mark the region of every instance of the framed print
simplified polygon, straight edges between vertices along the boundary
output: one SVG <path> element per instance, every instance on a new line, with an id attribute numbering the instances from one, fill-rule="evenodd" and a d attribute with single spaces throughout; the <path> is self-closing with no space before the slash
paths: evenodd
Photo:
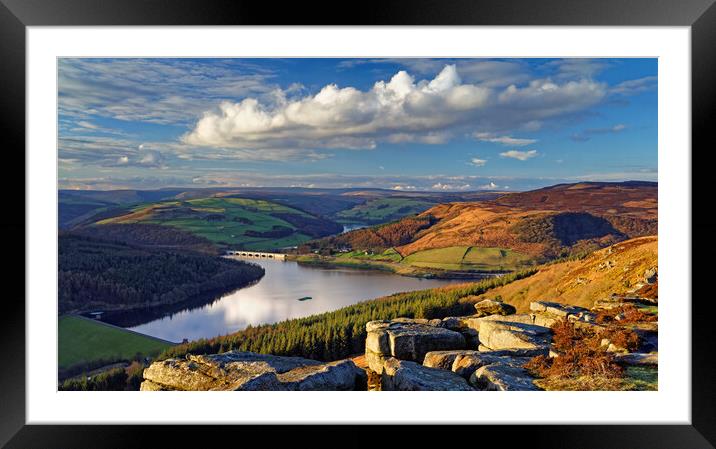
<path id="1" fill-rule="evenodd" d="M 145 2 L 2 2 L 3 105 L 8 167 L 24 166 L 5 177 L 9 198 L 24 185 L 23 213 L 8 213 L 5 224 L 8 246 L 23 244 L 24 263 L 10 263 L 9 286 L 24 270 L 24 301 L 5 301 L 2 442 L 10 447 L 111 446 L 146 438 L 166 442 L 180 427 L 201 434 L 310 436 L 316 424 L 329 437 L 365 430 L 351 426 L 389 424 L 425 442 L 443 443 L 438 425 L 480 425 L 479 432 L 502 434 L 510 424 L 517 445 L 579 447 L 711 447 L 716 440 L 709 297 L 693 289 L 696 280 L 707 279 L 708 261 L 695 262 L 693 255 L 710 253 L 710 219 L 693 217 L 710 200 L 705 147 L 713 123 L 716 9 L 711 2 L 519 2 L 390 3 L 322 20 L 292 6 L 281 12 L 252 3 Z"/>

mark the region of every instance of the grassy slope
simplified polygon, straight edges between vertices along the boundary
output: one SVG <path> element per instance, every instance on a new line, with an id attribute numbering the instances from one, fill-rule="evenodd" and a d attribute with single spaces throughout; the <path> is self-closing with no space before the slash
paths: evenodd
<path id="1" fill-rule="evenodd" d="M 63 369 L 76 364 L 102 360 L 110 361 L 117 360 L 128 360 L 140 353 L 145 356 L 154 356 L 173 345 L 160 340 L 121 329 L 99 322 L 75 316 L 61 316 L 59 320 L 59 334 L 58 338 L 59 354 L 58 367 Z"/>
<path id="2" fill-rule="evenodd" d="M 390 248 L 381 253 L 368 253 L 364 251 L 353 251 L 339 254 L 335 257 L 299 256 L 297 260 L 303 262 L 314 262 L 318 259 L 328 264 L 389 270 L 397 273 L 410 274 L 412 268 L 448 271 L 513 271 L 529 267 L 531 260 L 529 256 L 505 248 L 484 248 L 465 246 L 455 246 L 451 247 L 432 249 L 416 252 L 404 258 L 394 249 Z"/>
<path id="3" fill-rule="evenodd" d="M 527 265 L 530 259 L 529 257 L 509 249 L 499 248 L 485 248 L 465 246 L 454 246 L 442 248 L 430 249 L 416 252 L 406 257 L 402 262 L 413 266 L 451 270 L 493 270 L 497 269 L 506 270 L 514 270 Z"/>
<path id="4" fill-rule="evenodd" d="M 234 245 L 253 250 L 278 248 L 288 246 L 294 246 L 310 239 L 310 237 L 297 231 L 296 227 L 281 219 L 271 215 L 273 213 L 281 213 L 308 216 L 305 212 L 272 202 L 240 198 L 203 198 L 181 202 L 175 201 L 147 204 L 135 207 L 129 214 L 101 221 L 97 224 L 137 223 L 158 224 L 173 226 L 193 233 L 216 243 Z M 287 237 L 273 238 L 243 235 L 245 231 L 267 232 L 271 230 L 274 225 L 294 229 L 295 233 Z M 218 221 L 208 221 L 201 214 L 223 214 L 227 219 Z M 167 210 L 179 208 L 175 215 L 161 216 L 162 209 Z"/>
<path id="5" fill-rule="evenodd" d="M 417 199 L 401 198 L 381 198 L 371 200 L 347 210 L 342 211 L 336 214 L 336 218 L 341 221 L 346 222 L 375 223 L 382 223 L 390 221 L 406 216 L 422 212 L 435 205 L 435 203 Z"/>
<path id="6" fill-rule="evenodd" d="M 529 302 L 539 300 L 556 301 L 586 307 L 592 307 L 594 301 L 614 293 L 624 294 L 642 280 L 645 270 L 658 266 L 658 238 L 653 236 L 628 240 L 598 251 L 581 260 L 564 262 L 543 266 L 537 274 L 491 291 L 483 297 L 493 298 L 499 295 L 506 302 L 515 306 L 519 312 L 529 311 Z"/>

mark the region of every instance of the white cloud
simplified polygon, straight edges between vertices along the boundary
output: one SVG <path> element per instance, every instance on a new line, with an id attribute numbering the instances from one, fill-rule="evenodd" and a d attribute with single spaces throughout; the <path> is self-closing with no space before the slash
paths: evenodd
<path id="1" fill-rule="evenodd" d="M 557 68 L 557 78 L 592 78 L 610 65 L 608 60 L 599 59 L 577 58 L 568 58 L 549 62 L 547 65 Z"/>
<path id="2" fill-rule="evenodd" d="M 440 183 L 433 184 L 431 187 L 432 190 L 456 191 L 462 191 L 469 190 L 472 186 L 469 184 L 454 184 L 444 183 L 438 182 Z"/>
<path id="3" fill-rule="evenodd" d="M 646 77 L 623 81 L 610 89 L 608 93 L 615 95 L 620 95 L 629 96 L 634 95 L 654 89 L 657 87 L 657 76 L 648 76 Z"/>
<path id="4" fill-rule="evenodd" d="M 489 182 L 489 183 L 478 187 L 478 189 L 483 190 L 494 190 L 499 188 L 499 186 L 493 182 Z M 509 188 L 507 187 L 506 187 L 504 188 Z"/>
<path id="5" fill-rule="evenodd" d="M 83 128 L 92 129 L 98 129 L 98 126 L 90 122 L 86 121 L 79 121 L 78 120 L 77 125 Z"/>
<path id="6" fill-rule="evenodd" d="M 538 155 L 537 150 L 520 151 L 516 150 L 511 150 L 504 152 L 500 153 L 500 156 L 510 158 L 516 159 L 521 161 L 525 161 Z"/>
<path id="7" fill-rule="evenodd" d="M 121 58 L 106 60 L 83 58 L 61 58 L 58 63 L 58 108 L 61 115 L 82 120 L 95 115 L 129 121 L 140 121 L 162 124 L 189 123 L 193 121 L 220 99 L 236 98 L 243 95 L 265 96 L 268 100 L 277 86 L 270 84 L 272 74 L 244 60 L 222 61 L 211 60 L 207 62 L 185 59 L 141 59 Z M 294 91 L 297 87 L 291 86 L 285 92 Z"/>
<path id="8" fill-rule="evenodd" d="M 475 166 L 480 167 L 485 166 L 488 160 L 476 158 L 472 158 L 471 160 L 471 164 Z"/>
<path id="9" fill-rule="evenodd" d="M 326 85 L 317 93 L 297 100 L 280 102 L 272 105 L 252 97 L 236 102 L 222 101 L 216 110 L 207 110 L 191 131 L 182 137 L 184 143 L 198 146 L 251 149 L 264 147 L 319 148 L 374 148 L 377 141 L 441 144 L 447 142 L 458 128 L 476 124 L 483 129 L 506 129 L 538 123 L 546 119 L 581 110 L 599 102 L 607 92 L 604 84 L 585 80 L 556 84 L 548 80 L 536 80 L 523 87 L 512 85 L 504 89 L 464 83 L 455 65 L 447 65 L 433 79 L 417 81 L 405 71 L 399 71 L 388 81 L 378 81 L 369 89 L 364 91 L 351 87 L 340 87 L 334 84 Z M 518 146 L 525 139 L 515 139 Z"/>
<path id="10" fill-rule="evenodd" d="M 539 141 L 535 139 L 515 138 L 508 136 L 496 136 L 492 134 L 488 133 L 481 132 L 473 133 L 473 137 L 478 140 L 492 143 L 496 143 L 507 146 L 524 146 L 533 144 Z"/>

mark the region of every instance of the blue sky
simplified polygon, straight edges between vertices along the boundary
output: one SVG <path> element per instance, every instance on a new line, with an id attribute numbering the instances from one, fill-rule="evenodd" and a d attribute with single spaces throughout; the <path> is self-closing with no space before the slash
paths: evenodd
<path id="1" fill-rule="evenodd" d="M 376 187 L 400 190 L 524 190 L 563 182 L 641 180 L 657 180 L 657 59 L 60 59 L 59 64 L 58 110 L 59 136 L 58 143 L 60 187 L 88 189 L 247 186 Z"/>

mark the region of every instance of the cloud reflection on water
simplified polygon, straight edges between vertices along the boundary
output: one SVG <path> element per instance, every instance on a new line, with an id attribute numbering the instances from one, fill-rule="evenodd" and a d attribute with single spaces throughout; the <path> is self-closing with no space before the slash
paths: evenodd
<path id="1" fill-rule="evenodd" d="M 302 266 L 294 262 L 287 261 L 251 260 L 265 267 L 266 274 L 258 283 L 225 295 L 218 300 L 206 306 L 181 312 L 131 328 L 136 331 L 179 343 L 184 337 L 190 340 L 232 333 L 252 325 L 278 322 L 287 319 L 303 317 L 336 309 L 364 300 L 399 292 L 437 287 L 454 281 L 413 278 L 378 272 L 344 269 L 331 269 Z M 300 301 L 296 299 L 310 295 L 310 300 Z"/>

